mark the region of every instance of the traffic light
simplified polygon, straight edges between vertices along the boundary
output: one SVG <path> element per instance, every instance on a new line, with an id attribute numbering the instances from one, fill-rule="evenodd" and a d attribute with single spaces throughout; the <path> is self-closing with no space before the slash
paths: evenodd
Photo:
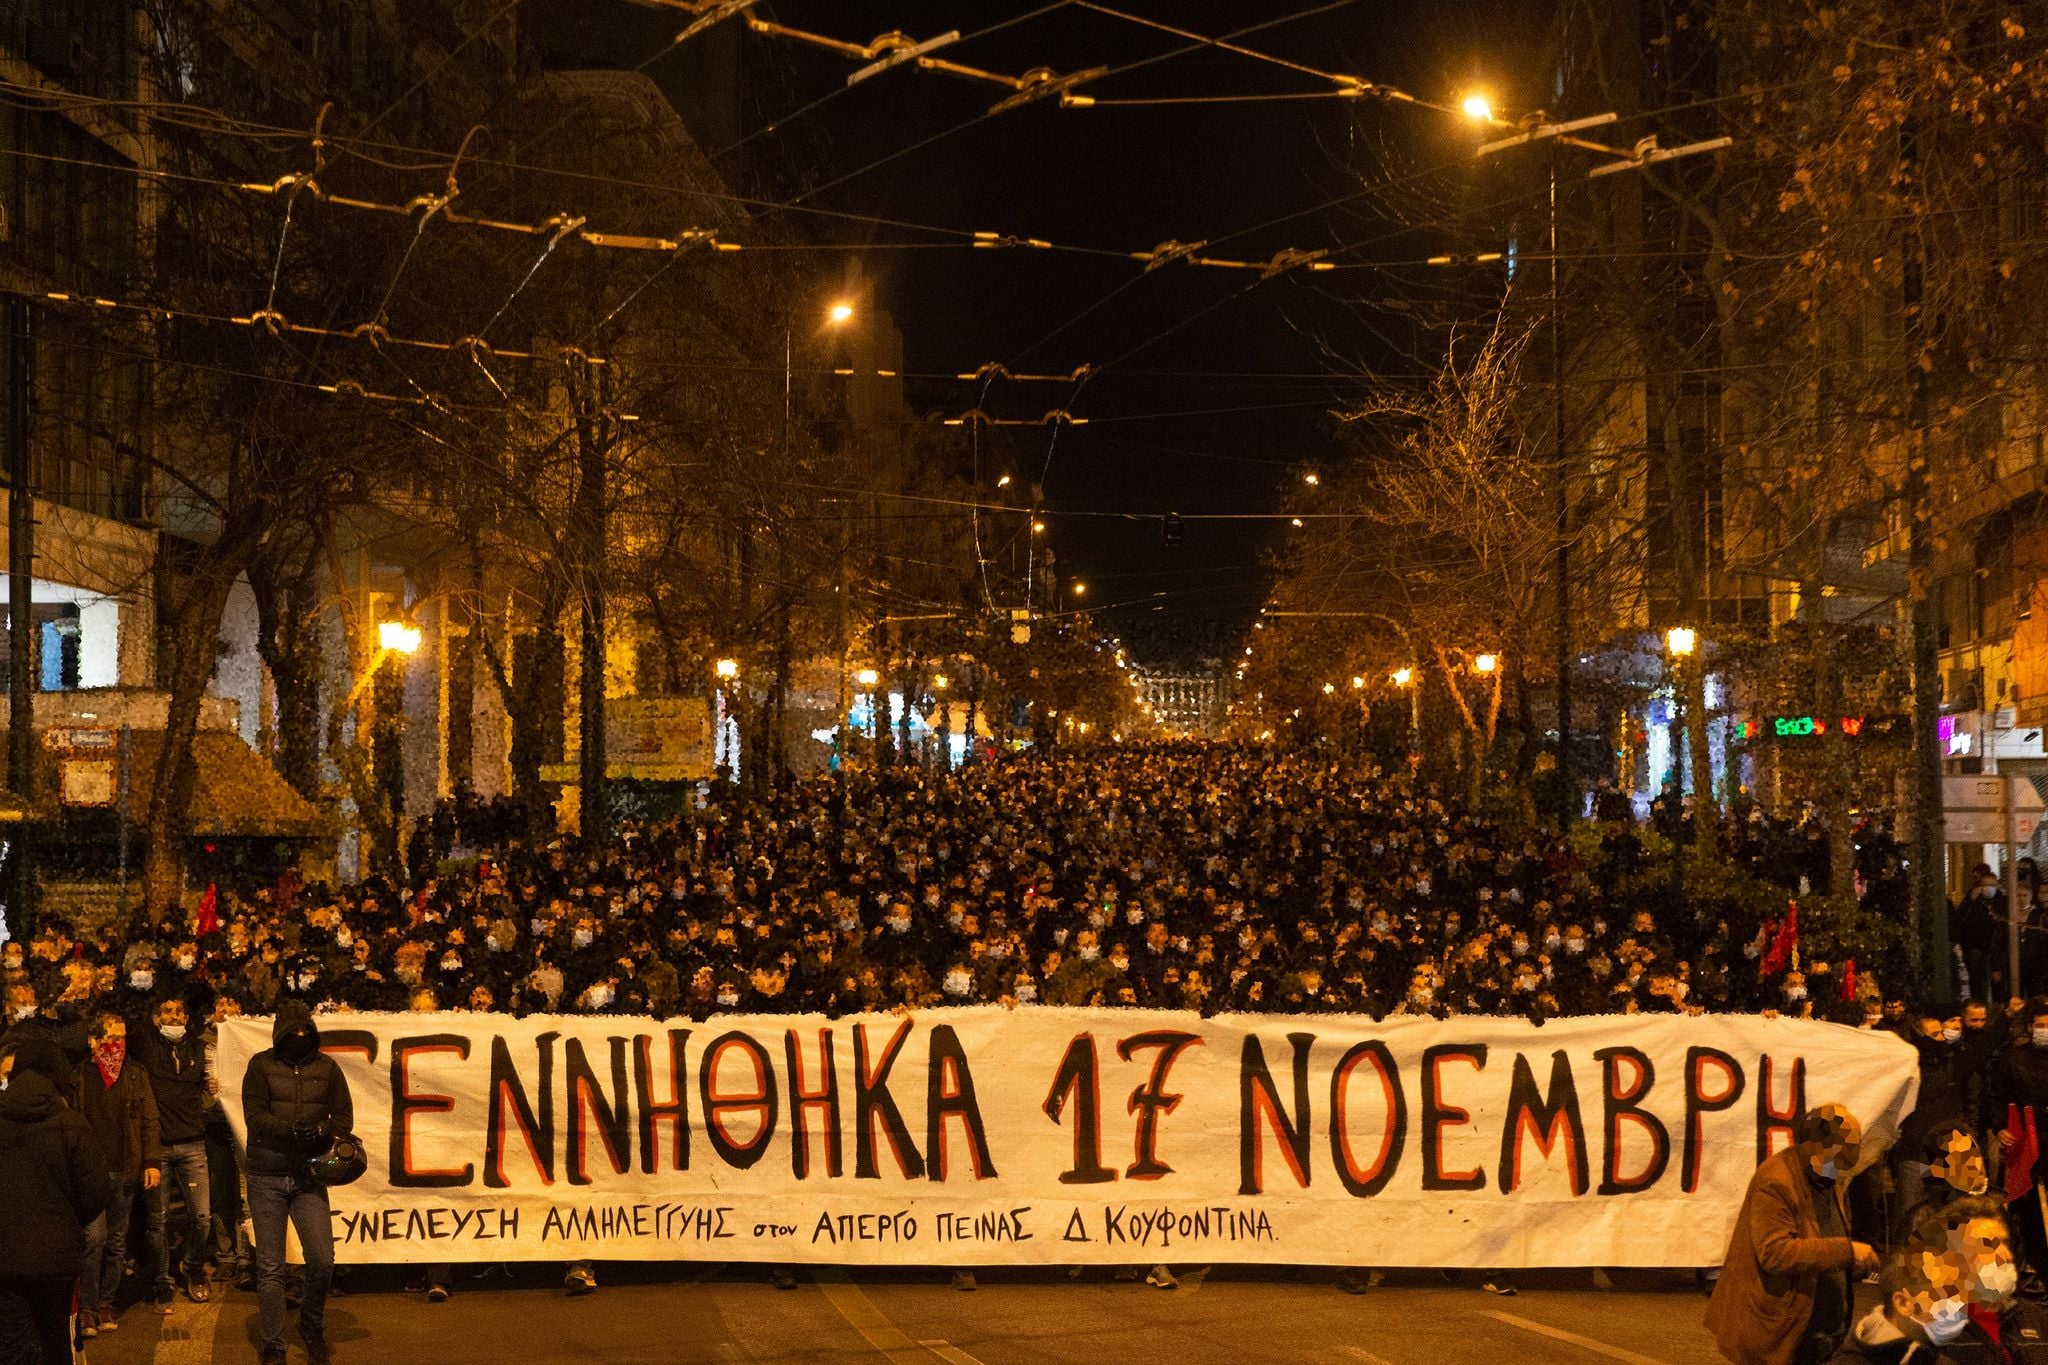
<path id="1" fill-rule="evenodd" d="M 1184 525 L 1180 514 L 1167 514 L 1163 520 L 1162 529 L 1164 543 L 1169 547 L 1178 547 L 1183 543 L 1184 533 Z"/>

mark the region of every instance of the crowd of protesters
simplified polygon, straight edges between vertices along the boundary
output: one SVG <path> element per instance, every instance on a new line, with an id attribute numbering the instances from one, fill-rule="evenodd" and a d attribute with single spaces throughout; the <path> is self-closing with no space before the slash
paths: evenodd
<path id="1" fill-rule="evenodd" d="M 1594 825 L 1567 839 L 1481 813 L 1414 777 L 1225 746 L 1171 746 L 1009 759 L 934 777 L 886 770 L 752 797 L 717 783 L 687 815 L 622 825 L 602 848 L 525 835 L 503 811 L 422 822 L 407 857 L 414 871 L 334 888 L 295 882 L 210 890 L 197 906 L 91 930 L 47 917 L 27 941 L 0 943 L 1 1054 L 54 1044 L 72 1065 L 63 1092 L 104 1146 L 114 1189 L 81 1240 L 81 1317 L 86 1333 L 114 1329 L 132 1200 L 143 1200 L 148 1297 L 168 1312 L 178 1284 L 202 1302 L 213 1274 L 250 1284 L 256 1258 L 241 1229 L 251 1173 L 227 1128 L 212 1064 L 213 1030 L 229 1015 L 454 1010 L 707 1017 L 719 1012 L 827 1012 L 978 1003 L 1412 1015 L 1774 1011 L 1898 1031 L 1923 1052 L 1922 1107 L 1880 1178 L 1858 1181 L 1858 1234 L 1895 1242 L 1965 1132 L 1988 1168 L 2033 1170 L 2032 1106 L 2048 1104 L 2048 1014 L 2005 1001 L 1948 1011 L 1910 1007 L 1900 971 L 1855 974 L 1799 955 L 1791 924 L 1692 899 L 1656 868 L 1691 840 L 1683 802 L 1662 798 L 1639 827 L 1623 802 L 1596 799 Z M 1827 890 L 1827 832 L 1809 815 L 1784 821 L 1747 809 L 1716 831 L 1726 861 L 1789 895 Z M 1988 873 L 1957 914 L 1959 982 L 1999 994 L 2006 893 Z M 1874 827 L 1857 837 L 1856 895 L 1873 918 L 1904 918 L 1905 878 L 1898 847 Z M 594 1286 L 587 1266 L 576 1266 L 570 1289 Z M 2030 869 L 2017 908 L 2032 916 Z M 188 1226 L 171 1226 L 172 1192 Z"/>

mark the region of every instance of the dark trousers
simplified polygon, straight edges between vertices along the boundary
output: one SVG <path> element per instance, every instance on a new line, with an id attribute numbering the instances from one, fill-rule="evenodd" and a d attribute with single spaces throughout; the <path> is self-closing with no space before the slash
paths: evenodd
<path id="1" fill-rule="evenodd" d="M 107 1209 L 86 1228 L 86 1251 L 81 1273 L 81 1307 L 84 1311 L 111 1313 L 113 1302 L 120 1288 L 124 1269 L 131 1211 L 137 1185 L 115 1172 L 111 1177 L 113 1198 Z"/>
<path id="2" fill-rule="evenodd" d="M 70 1365 L 72 1358 L 70 1320 L 76 1275 L 50 1276 L 0 1276 L 0 1360 L 12 1365 Z"/>
<path id="3" fill-rule="evenodd" d="M 254 1231 L 260 1345 L 266 1349 L 284 1350 L 286 1306 L 285 1265 L 287 1220 L 297 1231 L 305 1261 L 303 1288 L 299 1318 L 302 1335 L 319 1337 L 324 1331 L 324 1309 L 333 1273 L 334 1249 L 327 1189 L 295 1176 L 251 1173 L 247 1177 L 248 1204 Z"/>

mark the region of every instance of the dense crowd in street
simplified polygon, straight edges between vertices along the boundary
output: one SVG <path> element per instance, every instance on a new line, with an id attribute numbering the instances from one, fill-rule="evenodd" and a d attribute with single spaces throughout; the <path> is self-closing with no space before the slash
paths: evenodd
<path id="1" fill-rule="evenodd" d="M 1903 1247 L 1949 1195 L 1970 1195 L 2011 1145 L 2012 1116 L 2048 1100 L 2048 1006 L 1918 1007 L 1877 962 L 1859 976 L 1799 957 L 1795 930 L 1776 917 L 1691 901 L 1653 872 L 1692 837 L 1683 805 L 1661 800 L 1641 827 L 1610 799 L 1575 837 L 1522 832 L 1403 772 L 1362 770 L 1247 748 L 1168 746 L 1010 759 L 938 777 L 905 770 L 815 782 L 759 798 L 718 786 L 685 817 L 623 826 L 601 851 L 470 820 L 439 821 L 411 850 L 415 874 L 332 888 L 284 883 L 211 891 L 197 907 L 91 932 L 49 917 L 28 941 L 0 945 L 7 1014 L 0 1053 L 51 1082 L 0 1089 L 0 1146 L 27 1106 L 73 1110 L 107 1153 L 108 1196 L 77 1238 L 82 1331 L 113 1331 L 131 1220 L 144 1229 L 145 1296 L 168 1313 L 179 1288 L 199 1302 L 222 1280 L 261 1285 L 265 1340 L 282 1339 L 285 1217 L 325 1234 L 324 1202 L 307 1215 L 298 1168 L 347 1127 L 331 1094 L 307 1092 L 300 1058 L 317 1021 L 340 1012 L 467 1010 L 704 1017 L 721 1012 L 849 1012 L 951 1004 L 1052 1004 L 1391 1015 L 1778 1012 L 1898 1031 L 1922 1056 L 1921 1102 L 1889 1164 L 1859 1182 L 1845 1206 L 1846 1234 Z M 1725 860 L 1790 899 L 1827 876 L 1826 835 L 1817 822 L 1747 812 L 1716 827 Z M 219 1021 L 242 1012 L 278 1018 L 278 1062 L 260 1057 L 246 1148 L 228 1131 L 212 1051 Z M 1960 970 L 1992 988 L 2005 893 L 1989 875 L 1958 913 Z M 1858 834 L 1857 893 L 1873 918 L 1903 916 L 1904 880 L 1896 846 L 1874 827 Z M 570 1266 L 571 1292 L 595 1287 L 589 1266 Z M 446 1266 L 422 1281 L 445 1298 Z"/>
<path id="2" fill-rule="evenodd" d="M 0 969 L 43 1010 L 103 1003 L 134 1020 L 171 998 L 200 1013 L 269 1012 L 284 998 L 331 1010 L 469 1009 L 704 1016 L 714 1011 L 827 1012 L 974 1002 L 1128 1005 L 1217 1010 L 1547 1014 L 1775 1008 L 1849 1018 L 1855 1010 L 1772 957 L 1772 925 L 1639 898 L 1625 888 L 1644 869 L 1643 833 L 1610 821 L 1590 864 L 1575 843 L 1515 833 L 1404 774 L 1360 773 L 1254 751 L 1164 748 L 978 765 L 938 782 L 907 773 L 807 784 L 761 799 L 725 793 L 683 819 L 625 828 L 598 854 L 558 841 L 507 840 L 442 859 L 418 853 L 411 881 L 226 891 L 204 908 L 83 932 L 52 918 L 29 943 L 7 943 Z M 1756 817 L 1732 827 L 1730 853 L 1789 885 L 1825 867 L 1809 828 Z M 1897 881 L 1894 857 L 1873 837 L 1869 902 Z"/>

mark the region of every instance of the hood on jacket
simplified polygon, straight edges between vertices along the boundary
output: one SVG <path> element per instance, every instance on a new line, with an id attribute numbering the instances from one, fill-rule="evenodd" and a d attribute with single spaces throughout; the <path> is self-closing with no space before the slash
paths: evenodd
<path id="1" fill-rule="evenodd" d="M 280 1002 L 273 1024 L 272 1036 L 273 1048 L 286 1060 L 296 1063 L 310 1058 L 319 1048 L 319 1033 L 309 1008 L 304 1002 L 296 999 L 287 999 Z"/>
<path id="2" fill-rule="evenodd" d="M 43 1122 L 62 1112 L 63 1103 L 55 1086 L 39 1071 L 9 1073 L 5 1088 L 0 1090 L 0 1121 L 27 1123 Z"/>

